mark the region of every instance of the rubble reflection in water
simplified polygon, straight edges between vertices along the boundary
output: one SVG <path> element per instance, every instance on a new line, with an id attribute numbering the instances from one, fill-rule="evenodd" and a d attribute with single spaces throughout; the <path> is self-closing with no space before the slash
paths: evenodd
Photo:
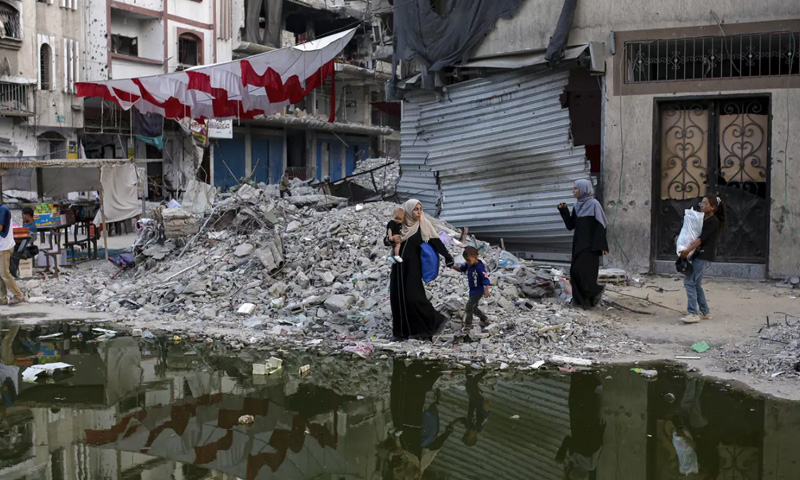
<path id="1" fill-rule="evenodd" d="M 165 338 L 98 337 L 90 325 L 50 324 L 31 327 L 7 324 L 2 327 L 1 353 L 2 401 L 0 413 L 0 478 L 110 478 L 375 479 L 408 478 L 445 479 L 591 479 L 623 474 L 624 478 L 680 479 L 680 472 L 697 472 L 695 478 L 799 478 L 800 462 L 794 452 L 800 436 L 800 404 L 753 394 L 666 364 L 647 365 L 660 373 L 649 380 L 621 365 L 565 374 L 551 369 L 532 373 L 483 371 L 466 367 L 373 356 L 369 362 L 315 354 L 243 350 L 232 355 L 220 345 L 200 346 Z M 23 383 L 20 378 L 27 367 L 48 362 L 73 364 L 75 371 Z M 274 355 L 283 357 L 282 369 L 274 375 L 252 375 L 252 365 Z"/>

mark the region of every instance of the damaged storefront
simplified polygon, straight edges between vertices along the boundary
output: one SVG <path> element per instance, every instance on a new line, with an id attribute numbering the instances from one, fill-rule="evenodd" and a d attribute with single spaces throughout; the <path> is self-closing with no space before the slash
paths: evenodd
<path id="1" fill-rule="evenodd" d="M 558 203 L 570 201 L 573 181 L 586 178 L 595 183 L 600 172 L 601 103 L 599 71 L 592 71 L 590 45 L 553 47 L 558 55 L 550 56 L 545 52 L 529 52 L 523 55 L 469 58 L 471 48 L 497 19 L 512 16 L 521 3 L 509 1 L 488 6 L 483 2 L 469 2 L 453 7 L 443 19 L 430 18 L 398 45 L 400 57 L 424 45 L 430 29 L 445 28 L 461 34 L 460 50 L 445 44 L 435 44 L 430 52 L 439 60 L 423 67 L 420 74 L 397 82 L 395 93 L 403 96 L 400 197 L 418 198 L 445 220 L 521 255 L 546 260 L 568 260 L 572 238 L 555 208 Z M 466 32 L 456 21 L 460 15 L 472 15 L 476 9 L 488 15 L 487 22 Z M 425 5 L 414 5 L 421 12 L 425 13 Z"/>
<path id="2" fill-rule="evenodd" d="M 604 263 L 633 272 L 674 273 L 675 243 L 686 209 L 697 205 L 705 194 L 721 198 L 727 219 L 709 274 L 759 279 L 797 276 L 800 259 L 795 253 L 800 227 L 797 160 L 798 138 L 792 135 L 798 98 L 800 20 L 792 2 L 770 0 L 765 7 L 725 7 L 702 1 L 683 9 L 645 8 L 636 1 L 563 2 L 560 10 L 541 0 L 506 3 L 507 10 L 490 14 L 491 24 L 473 44 L 464 36 L 450 44 L 459 47 L 444 68 L 426 48 L 429 43 L 444 48 L 431 37 L 469 10 L 487 2 L 460 2 L 439 12 L 425 2 L 411 2 L 423 19 L 410 48 L 399 51 L 395 94 L 403 99 L 401 196 L 414 196 L 437 208 L 445 219 L 495 241 L 504 241 L 508 249 L 538 258 L 568 260 L 569 236 L 553 208 L 560 200 L 572 204 L 569 187 L 576 178 L 592 178 L 609 218 L 610 253 Z M 407 65 L 410 54 L 421 65 L 418 80 Z M 586 167 L 577 165 L 582 155 Z"/>
<path id="3" fill-rule="evenodd" d="M 507 249 L 543 258 L 562 259 L 570 251 L 571 238 L 554 206 L 570 199 L 573 180 L 582 178 L 591 179 L 591 163 L 587 160 L 586 146 L 576 144 L 571 133 L 570 109 L 564 105 L 571 71 L 553 72 L 534 68 L 501 73 L 451 86 L 440 95 L 421 93 L 406 98 L 401 158 L 402 175 L 398 189 L 404 197 L 418 197 L 429 206 L 437 205 L 442 218 L 479 236 L 498 243 L 502 240 Z"/>

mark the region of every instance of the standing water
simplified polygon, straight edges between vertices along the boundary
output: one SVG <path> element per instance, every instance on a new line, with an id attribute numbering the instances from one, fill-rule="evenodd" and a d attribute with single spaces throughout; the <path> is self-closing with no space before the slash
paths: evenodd
<path id="1" fill-rule="evenodd" d="M 491 372 L 389 358 L 378 354 L 367 360 L 350 360 L 301 352 L 284 352 L 282 368 L 271 375 L 252 375 L 252 365 L 266 360 L 260 351 L 225 352 L 217 345 L 190 345 L 170 339 L 119 337 L 84 325 L 60 324 L 25 326 L 6 324 L 2 330 L 0 378 L 3 387 L 0 408 L 0 480 L 178 479 L 578 479 L 800 479 L 800 404 L 740 390 L 671 365 L 647 365 L 659 373 L 650 379 L 624 365 L 566 373 L 555 369 L 530 373 Z M 31 375 L 30 367 L 58 362 L 73 366 L 66 371 Z"/>

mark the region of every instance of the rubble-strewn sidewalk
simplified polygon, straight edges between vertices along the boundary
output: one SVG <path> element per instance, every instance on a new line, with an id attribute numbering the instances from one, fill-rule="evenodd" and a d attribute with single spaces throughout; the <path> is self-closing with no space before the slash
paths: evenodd
<path id="1" fill-rule="evenodd" d="M 28 282 L 29 294 L 42 302 L 47 298 L 74 307 L 111 312 L 127 325 L 186 334 L 195 339 L 222 338 L 233 346 L 270 343 L 293 347 L 312 347 L 330 351 L 343 349 L 365 357 L 377 349 L 399 350 L 433 357 L 527 365 L 553 354 L 602 358 L 620 352 L 644 351 L 642 343 L 629 341 L 610 320 L 590 321 L 581 311 L 563 307 L 557 269 L 538 269 L 500 250 L 471 239 L 480 249 L 494 285 L 486 310 L 494 322 L 487 330 L 474 329 L 466 339 L 460 332 L 467 287 L 465 277 L 446 269 L 428 288 L 435 306 L 451 318 L 448 327 L 432 343 L 416 342 L 392 343 L 388 282 L 390 266 L 384 259 L 390 250 L 382 245 L 383 227 L 397 205 L 384 202 L 344 207 L 344 200 L 320 194 L 309 188 L 295 183 L 292 198 L 278 199 L 273 188 L 244 185 L 234 194 L 224 195 L 209 213 L 193 216 L 168 210 L 154 212 L 136 242 L 143 253 L 137 257 L 137 269 L 111 280 L 106 265 L 95 263 L 68 273 L 68 278 Z M 447 224 L 437 222 L 437 227 L 455 257 L 461 257 L 459 233 Z"/>

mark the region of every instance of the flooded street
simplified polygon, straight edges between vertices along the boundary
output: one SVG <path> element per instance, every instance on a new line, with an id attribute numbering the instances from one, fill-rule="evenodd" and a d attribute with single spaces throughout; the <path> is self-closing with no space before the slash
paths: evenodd
<path id="1" fill-rule="evenodd" d="M 486 371 L 376 356 L 364 361 L 296 352 L 225 352 L 219 344 L 194 345 L 168 338 L 115 337 L 84 324 L 53 323 L 34 327 L 5 324 L 2 331 L 2 405 L 0 411 L 0 478 L 4 480 L 117 479 L 511 479 L 676 479 L 681 478 L 724 479 L 800 479 L 800 404 L 762 396 L 664 363 L 641 366 L 659 372 L 653 379 L 631 370 L 632 364 L 566 373 L 553 367 L 539 372 Z M 71 365 L 74 370 L 23 380 L 27 367 L 58 362 Z M 283 358 L 283 368 L 273 375 L 252 375 L 252 365 L 272 355 Z"/>

